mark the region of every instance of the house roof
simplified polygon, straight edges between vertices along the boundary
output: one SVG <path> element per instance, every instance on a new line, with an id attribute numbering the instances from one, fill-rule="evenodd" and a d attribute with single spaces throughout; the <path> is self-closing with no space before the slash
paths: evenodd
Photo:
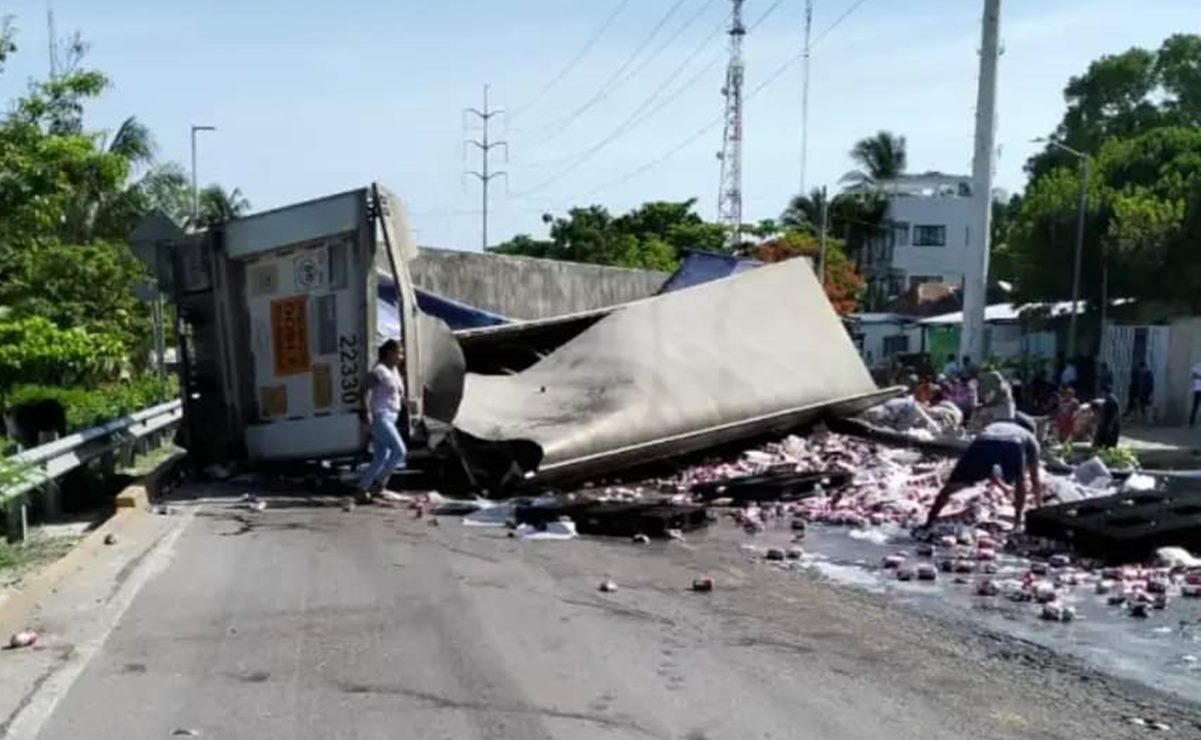
<path id="1" fill-rule="evenodd" d="M 1030 303 L 1024 304 L 1000 303 L 987 306 L 985 312 L 985 323 L 1015 322 L 1039 313 L 1054 319 L 1071 314 L 1073 304 L 1070 300 L 1052 303 Z M 963 324 L 963 311 L 956 311 L 921 320 L 922 325 L 948 325 Z M 1110 306 L 1118 306 L 1130 303 L 1133 299 L 1125 298 L 1112 301 Z M 1081 312 L 1085 311 L 1085 301 L 1080 301 L 1077 308 Z"/>

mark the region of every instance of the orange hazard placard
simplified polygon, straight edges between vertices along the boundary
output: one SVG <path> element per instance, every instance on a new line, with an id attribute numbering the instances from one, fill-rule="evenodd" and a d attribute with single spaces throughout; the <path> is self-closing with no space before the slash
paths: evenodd
<path id="1" fill-rule="evenodd" d="M 310 371 L 310 359 L 308 342 L 307 311 L 307 296 L 302 295 L 285 298 L 276 299 L 271 302 L 271 333 L 275 376 L 283 376 L 304 373 Z"/>

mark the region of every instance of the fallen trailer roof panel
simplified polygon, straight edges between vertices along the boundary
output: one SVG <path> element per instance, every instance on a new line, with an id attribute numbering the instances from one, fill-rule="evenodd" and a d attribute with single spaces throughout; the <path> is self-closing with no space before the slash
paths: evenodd
<path id="1" fill-rule="evenodd" d="M 793 260 L 618 307 L 571 340 L 523 371 L 507 376 L 468 374 L 455 427 L 477 441 L 505 443 L 532 442 L 540 449 L 537 477 L 546 482 L 581 478 L 770 433 L 781 433 L 827 413 L 853 414 L 893 393 L 876 387 L 805 260 Z"/>

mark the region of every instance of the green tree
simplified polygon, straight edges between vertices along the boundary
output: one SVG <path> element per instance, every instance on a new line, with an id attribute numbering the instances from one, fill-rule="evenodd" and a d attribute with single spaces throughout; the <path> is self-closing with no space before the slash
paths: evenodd
<path id="1" fill-rule="evenodd" d="M 683 250 L 724 251 L 726 234 L 720 225 L 708 223 L 693 211 L 695 200 L 678 202 L 656 201 L 647 203 L 616 218 L 604 206 L 573 207 L 563 218 L 545 214 L 542 221 L 549 226 L 549 240 L 540 240 L 524 233 L 490 249 L 496 253 L 537 257 L 636 268 L 670 271 L 677 266 Z"/>
<path id="2" fill-rule="evenodd" d="M 779 221 L 782 226 L 791 230 L 805 229 L 815 232 L 819 229 L 823 206 L 828 196 L 821 188 L 814 188 L 807 194 L 798 194 L 793 196 L 780 216 Z"/>
<path id="3" fill-rule="evenodd" d="M 1080 151 L 1096 153 L 1107 140 L 1134 136 L 1166 125 L 1201 125 L 1201 35 L 1179 34 L 1166 39 L 1157 51 L 1135 48 L 1095 60 L 1082 75 L 1071 77 L 1064 89 L 1066 112 L 1051 138 Z M 1073 165 L 1072 156 L 1049 144 L 1043 151 L 1033 156 L 1025 165 L 1032 178 L 1036 179 L 1057 167 Z"/>
<path id="4" fill-rule="evenodd" d="M 202 188 L 198 194 L 198 204 L 199 208 L 198 225 L 204 227 L 209 227 L 225 222 L 243 215 L 250 210 L 251 205 L 238 188 L 227 190 L 216 183 Z"/>
<path id="5" fill-rule="evenodd" d="M 826 261 L 824 291 L 838 314 L 847 314 L 856 311 L 864 286 L 863 281 L 846 255 L 841 242 L 835 239 L 828 239 L 826 246 Z M 753 246 L 749 255 L 761 261 L 772 263 L 801 256 L 808 257 L 816 266 L 821 250 L 820 241 L 806 230 L 791 230 Z"/>
<path id="6" fill-rule="evenodd" d="M 1101 265 L 1108 266 L 1109 294 L 1168 302 L 1191 312 L 1201 308 L 1201 129 L 1162 126 L 1132 137 L 1108 140 L 1095 158 L 1088 186 L 1089 196 L 1083 256 L 1082 296 L 1095 302 L 1100 296 Z M 1070 294 L 1080 181 L 1074 168 L 1060 167 L 1040 177 L 1029 186 L 1015 216 L 1008 242 L 1021 297 L 1028 299 L 1061 299 Z"/>

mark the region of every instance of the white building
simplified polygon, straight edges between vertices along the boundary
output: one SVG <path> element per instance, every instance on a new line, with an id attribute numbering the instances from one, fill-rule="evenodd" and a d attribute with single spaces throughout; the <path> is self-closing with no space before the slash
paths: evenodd
<path id="1" fill-rule="evenodd" d="M 930 172 L 918 175 L 902 175 L 894 180 L 878 183 L 874 187 L 883 191 L 887 199 L 885 226 L 877 237 L 869 239 L 860 255 L 860 270 L 867 283 L 869 306 L 878 306 L 902 293 L 915 284 L 933 282 L 961 285 L 968 259 L 972 200 L 971 177 Z"/>

